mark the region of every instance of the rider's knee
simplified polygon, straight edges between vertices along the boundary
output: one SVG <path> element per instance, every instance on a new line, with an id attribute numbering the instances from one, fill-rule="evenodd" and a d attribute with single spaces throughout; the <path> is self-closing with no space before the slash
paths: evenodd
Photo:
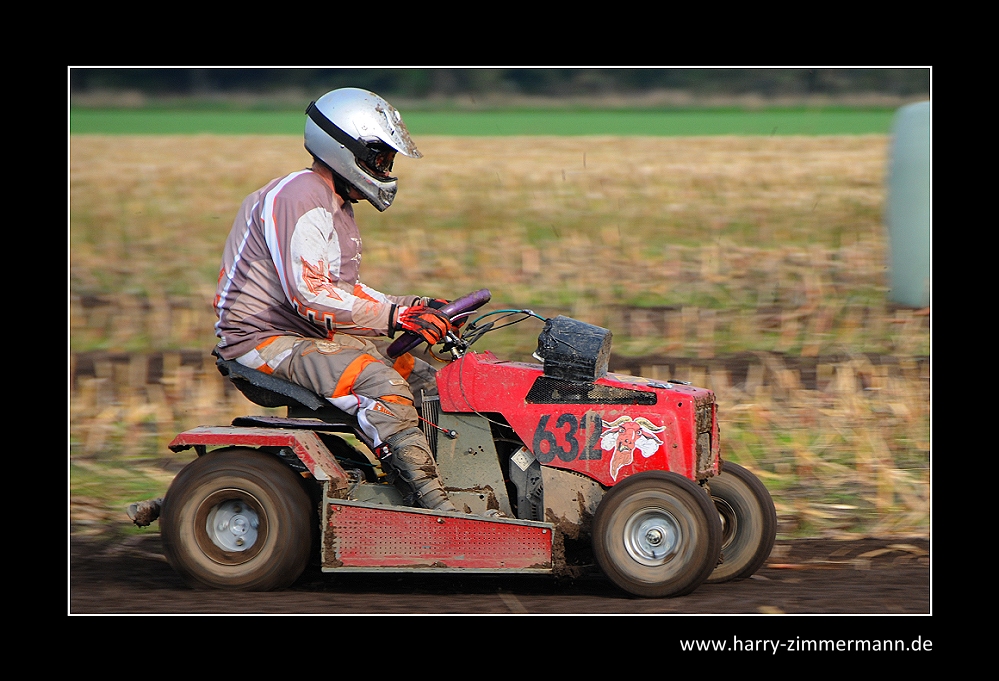
<path id="1" fill-rule="evenodd" d="M 363 370 L 358 374 L 353 386 L 353 391 L 387 403 L 411 407 L 415 404 L 413 394 L 407 380 L 395 370 L 379 362 L 372 362 L 365 366 Z"/>

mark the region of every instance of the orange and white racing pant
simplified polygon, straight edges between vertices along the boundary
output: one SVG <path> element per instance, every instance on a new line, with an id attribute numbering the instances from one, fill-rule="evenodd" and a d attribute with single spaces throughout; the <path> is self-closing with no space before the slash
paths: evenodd
<path id="1" fill-rule="evenodd" d="M 330 339 L 313 339 L 296 336 L 277 336 L 269 339 L 250 352 L 236 359 L 242 364 L 303 386 L 326 398 L 331 404 L 356 417 L 362 430 L 377 447 L 394 435 L 418 427 L 418 415 L 414 403 L 414 394 L 436 394 L 435 370 L 427 363 L 407 353 L 392 361 L 382 354 L 389 342 L 337 333 Z"/>

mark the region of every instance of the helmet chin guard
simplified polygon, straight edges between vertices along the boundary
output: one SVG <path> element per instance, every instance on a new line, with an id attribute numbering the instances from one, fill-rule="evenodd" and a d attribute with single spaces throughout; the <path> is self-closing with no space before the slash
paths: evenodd
<path id="1" fill-rule="evenodd" d="M 422 158 L 421 154 L 411 138 L 399 112 L 384 99 L 372 92 L 355 88 L 342 88 L 328 93 L 308 106 L 305 130 L 305 147 L 312 154 L 321 160 L 359 192 L 380 211 L 386 210 L 393 202 L 397 191 L 397 178 L 388 175 L 392 162 L 385 163 L 385 152 L 390 150 L 411 158 Z"/>

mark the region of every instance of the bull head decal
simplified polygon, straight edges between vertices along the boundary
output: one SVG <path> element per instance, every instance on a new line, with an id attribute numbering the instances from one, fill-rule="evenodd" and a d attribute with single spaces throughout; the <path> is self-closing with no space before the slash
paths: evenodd
<path id="1" fill-rule="evenodd" d="M 656 434 L 664 430 L 666 426 L 656 426 L 643 416 L 634 420 L 628 416 L 622 416 L 610 423 L 603 421 L 603 433 L 599 444 L 603 450 L 612 452 L 610 464 L 610 473 L 613 480 L 617 479 L 618 472 L 624 467 L 633 463 L 636 449 L 646 458 L 652 456 L 664 443 Z"/>

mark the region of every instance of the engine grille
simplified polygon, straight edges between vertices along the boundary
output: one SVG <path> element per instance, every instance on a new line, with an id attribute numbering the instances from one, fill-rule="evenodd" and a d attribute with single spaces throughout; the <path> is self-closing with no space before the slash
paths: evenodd
<path id="1" fill-rule="evenodd" d="M 715 400 L 713 395 L 695 398 L 695 415 L 697 436 L 696 443 L 697 467 L 698 473 L 702 474 L 712 469 L 714 461 L 714 453 L 712 445 Z"/>
<path id="2" fill-rule="evenodd" d="M 432 424 L 438 424 L 440 415 L 440 403 L 439 396 L 435 395 L 429 396 L 422 396 L 422 419 L 419 424 L 427 440 L 433 454 L 436 458 L 438 442 L 437 439 L 439 431 Z"/>
<path id="3" fill-rule="evenodd" d="M 654 405 L 658 402 L 656 392 L 629 389 L 586 382 L 576 382 L 542 376 L 537 378 L 526 397 L 526 402 L 530 404 L 604 404 L 621 405 L 625 404 Z"/>

